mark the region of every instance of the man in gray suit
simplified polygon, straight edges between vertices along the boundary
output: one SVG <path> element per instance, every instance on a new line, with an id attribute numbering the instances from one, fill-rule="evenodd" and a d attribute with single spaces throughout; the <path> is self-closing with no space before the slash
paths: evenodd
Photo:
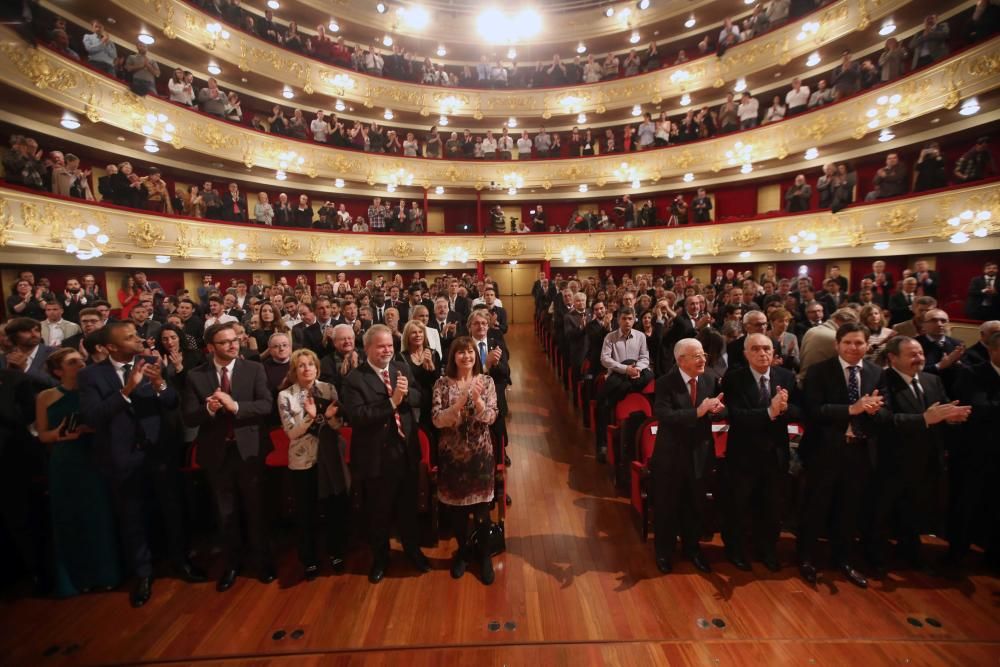
<path id="1" fill-rule="evenodd" d="M 46 319 L 41 322 L 41 338 L 47 346 L 56 347 L 62 346 L 63 341 L 75 335 L 80 332 L 80 326 L 63 318 L 64 310 L 62 303 L 56 299 L 45 304 L 45 311 Z"/>
<path id="2" fill-rule="evenodd" d="M 55 348 L 49 347 L 42 342 L 40 323 L 34 319 L 21 317 L 9 320 L 6 325 L 5 332 L 14 347 L 5 355 L 0 358 L 0 368 L 9 368 L 22 371 L 31 376 L 35 380 L 47 386 L 55 386 L 56 382 L 45 370 L 45 361 Z"/>

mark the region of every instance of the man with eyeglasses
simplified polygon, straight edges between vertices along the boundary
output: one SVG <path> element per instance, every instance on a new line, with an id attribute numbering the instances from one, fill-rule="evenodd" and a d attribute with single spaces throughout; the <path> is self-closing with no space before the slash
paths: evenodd
<path id="1" fill-rule="evenodd" d="M 924 371 L 941 377 L 946 389 L 951 390 L 962 363 L 961 358 L 965 351 L 965 346 L 957 339 L 947 335 L 949 324 L 949 315 L 943 310 L 935 308 L 925 312 L 922 333 L 915 338 L 922 348 L 925 359 Z"/>
<path id="2" fill-rule="evenodd" d="M 247 554 L 256 561 L 258 577 L 263 584 L 272 582 L 276 575 L 267 542 L 262 510 L 261 481 L 264 459 L 263 444 L 265 420 L 273 413 L 273 401 L 263 366 L 259 363 L 238 358 L 240 342 L 233 322 L 208 327 L 204 337 L 210 353 L 209 362 L 188 371 L 182 404 L 184 421 L 187 426 L 200 428 L 197 463 L 206 471 L 218 510 L 225 566 L 216 588 L 221 593 L 232 587 Z M 246 523 L 249 549 L 243 545 L 242 526 Z"/>
<path id="3" fill-rule="evenodd" d="M 656 566 L 662 574 L 670 574 L 677 535 L 681 536 L 683 553 L 700 572 L 711 573 L 711 567 L 700 549 L 703 507 L 708 473 L 714 460 L 712 422 L 726 418 L 727 410 L 716 376 L 705 374 L 707 357 L 700 342 L 694 338 L 683 338 L 675 344 L 673 350 L 675 365 L 657 380 L 653 413 L 658 422 L 658 430 L 650 466 L 653 481 Z"/>

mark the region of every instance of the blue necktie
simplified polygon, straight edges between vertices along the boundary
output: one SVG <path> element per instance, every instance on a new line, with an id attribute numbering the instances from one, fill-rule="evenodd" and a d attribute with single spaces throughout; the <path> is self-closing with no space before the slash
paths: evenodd
<path id="1" fill-rule="evenodd" d="M 486 362 L 486 358 L 487 354 L 486 343 L 481 341 L 479 344 L 479 350 L 481 363 L 485 368 Z"/>
<path id="2" fill-rule="evenodd" d="M 850 405 L 856 403 L 861 397 L 860 391 L 859 370 L 859 366 L 849 366 L 848 395 Z M 860 416 L 850 417 L 851 430 L 854 436 L 860 438 L 865 436 L 863 422 Z"/>

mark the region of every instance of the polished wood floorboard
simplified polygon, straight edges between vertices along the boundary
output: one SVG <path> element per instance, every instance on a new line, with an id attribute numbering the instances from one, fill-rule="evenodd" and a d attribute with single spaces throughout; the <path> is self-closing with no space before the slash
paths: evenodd
<path id="1" fill-rule="evenodd" d="M 388 578 L 376 587 L 366 583 L 367 557 L 363 549 L 351 556 L 348 574 L 303 582 L 294 552 L 283 554 L 279 582 L 266 586 L 244 577 L 226 594 L 216 594 L 213 583 L 190 585 L 168 578 L 156 580 L 152 601 L 140 611 L 129 608 L 126 589 L 61 601 L 23 599 L 0 602 L 0 665 L 159 664 L 360 665 L 628 665 L 680 664 L 923 665 L 1000 665 L 1000 581 L 978 573 L 954 582 L 906 572 L 861 592 L 830 572 L 817 589 L 805 585 L 791 566 L 774 575 L 755 564 L 753 573 L 743 573 L 723 562 L 718 541 L 705 548 L 717 571 L 704 576 L 677 558 L 674 574 L 663 578 L 654 567 L 651 543 L 641 544 L 628 501 L 615 495 L 609 476 L 593 459 L 593 434 L 583 429 L 528 326 L 518 325 L 508 334 L 512 355 L 510 492 L 515 501 L 508 519 L 508 552 L 495 560 L 497 583 L 486 588 L 475 578 L 476 567 L 456 583 L 447 573 L 453 542 L 427 550 L 436 570 L 417 578 L 396 550 Z M 790 563 L 793 543 L 786 538 L 781 555 Z M 282 640 L 271 639 L 277 629 L 289 633 Z"/>

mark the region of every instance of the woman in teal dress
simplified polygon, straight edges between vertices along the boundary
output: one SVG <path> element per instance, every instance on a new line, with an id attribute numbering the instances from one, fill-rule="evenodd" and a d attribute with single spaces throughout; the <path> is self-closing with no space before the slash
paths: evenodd
<path id="1" fill-rule="evenodd" d="M 120 583 L 121 577 L 113 516 L 107 488 L 93 460 L 92 437 L 86 428 L 67 429 L 74 415 L 81 410 L 76 376 L 85 365 L 83 358 L 74 348 L 62 348 L 53 353 L 46 361 L 48 372 L 61 383 L 39 394 L 36 409 L 36 426 L 41 442 L 50 445 L 49 470 L 50 507 L 53 535 L 54 561 L 54 594 L 58 597 L 68 597 L 93 590 L 112 589 Z"/>

